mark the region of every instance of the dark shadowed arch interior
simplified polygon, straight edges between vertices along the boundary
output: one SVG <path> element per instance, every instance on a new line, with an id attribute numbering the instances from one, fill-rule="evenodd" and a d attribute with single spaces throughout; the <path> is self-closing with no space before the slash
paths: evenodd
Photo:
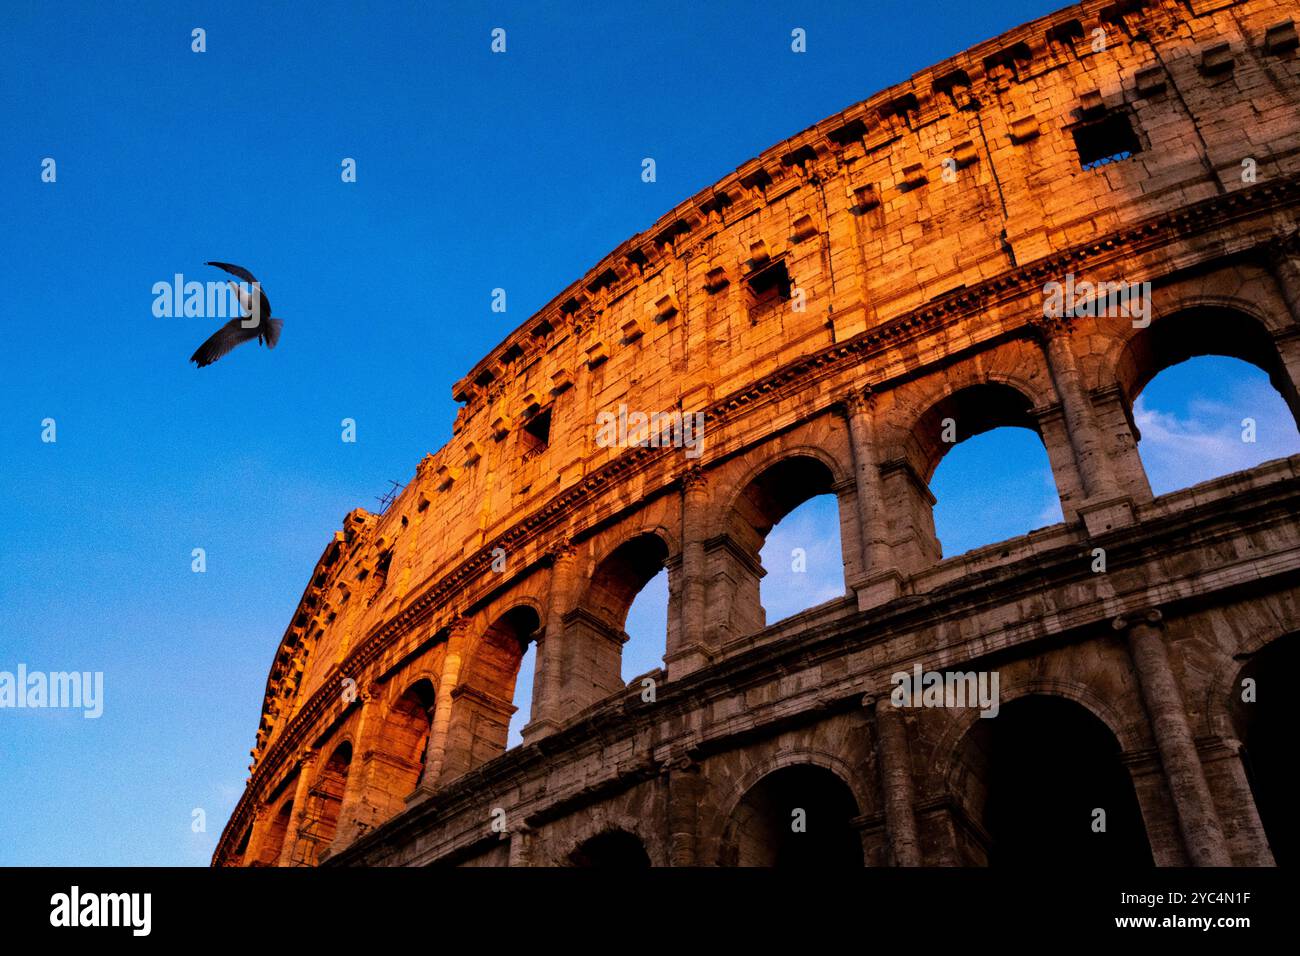
<path id="1" fill-rule="evenodd" d="M 533 640 L 540 625 L 539 615 L 532 607 L 518 606 L 508 611 L 500 617 L 485 631 L 476 651 L 471 673 L 465 682 L 502 700 L 509 701 L 514 697 L 520 664 L 529 643 Z"/>
<path id="2" fill-rule="evenodd" d="M 1300 737 L 1300 724 L 1291 694 L 1294 685 L 1293 676 L 1300 665 L 1300 635 L 1290 635 L 1271 643 L 1254 655 L 1242 669 L 1231 691 L 1230 708 L 1239 737 L 1244 745 L 1242 757 L 1257 809 L 1276 863 L 1281 866 L 1295 864 L 1300 847 L 1292 786 L 1296 759 L 1296 742 Z"/>
<path id="3" fill-rule="evenodd" d="M 849 786 L 830 770 L 812 765 L 794 765 L 770 772 L 749 790 L 733 812 L 723 840 L 723 865 L 809 868 L 863 866 L 862 841 L 852 822 L 860 812 Z"/>
<path id="4" fill-rule="evenodd" d="M 1003 704 L 996 717 L 977 719 L 963 742 L 962 765 L 954 778 L 955 796 L 969 818 L 979 824 L 964 836 L 966 862 L 1011 867 L 1052 865 L 1099 866 L 1151 866 L 1153 859 L 1131 778 L 1120 758 L 1121 748 L 1107 726 L 1082 706 L 1064 698 L 1036 694 Z M 1104 830 L 1098 830 L 1097 810 L 1104 811 Z"/>
<path id="5" fill-rule="evenodd" d="M 612 627 L 621 631 L 626 621 L 628 610 L 637 594 L 663 569 L 669 553 L 667 545 L 657 534 L 642 533 L 624 542 L 602 560 L 594 572 L 584 603 L 586 610 L 598 616 Z"/>
<path id="6" fill-rule="evenodd" d="M 394 796 L 403 798 L 417 788 L 422 774 L 435 704 L 435 695 L 432 683 L 428 678 L 422 678 L 414 683 L 394 701 L 387 715 L 384 740 L 391 759 L 389 788 Z"/>
<path id="7" fill-rule="evenodd" d="M 508 743 L 510 722 L 515 711 L 516 690 L 525 653 L 540 627 L 540 617 L 532 606 L 520 605 L 505 612 L 490 625 L 476 643 L 458 689 L 456 702 L 453 706 L 453 727 L 448 745 L 447 762 L 454 770 L 470 769 L 504 752 Z"/>
<path id="8" fill-rule="evenodd" d="M 334 748 L 308 792 L 307 812 L 300 828 L 301 838 L 295 861 L 307 865 L 315 865 L 324 851 L 329 848 L 336 834 L 339 816 L 353 753 L 352 743 L 345 741 Z"/>
<path id="9" fill-rule="evenodd" d="M 650 867 L 651 861 L 640 839 L 626 831 L 616 830 L 600 834 L 584 842 L 570 855 L 570 862 L 572 866 L 633 869 Z"/>
<path id="10" fill-rule="evenodd" d="M 256 865 L 274 866 L 278 863 L 288 832 L 293 810 L 293 800 L 289 797 L 281 806 L 271 819 L 268 830 L 261 843 Z"/>

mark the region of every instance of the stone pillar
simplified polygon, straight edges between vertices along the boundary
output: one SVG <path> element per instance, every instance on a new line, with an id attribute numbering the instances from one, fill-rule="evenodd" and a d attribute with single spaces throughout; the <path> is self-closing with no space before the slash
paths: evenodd
<path id="1" fill-rule="evenodd" d="M 597 702 L 623 690 L 625 686 L 620 671 L 622 648 L 627 636 L 623 630 L 610 623 L 604 616 L 590 612 L 586 607 L 577 607 L 563 617 L 562 651 L 553 655 L 560 671 L 556 704 L 556 721 L 563 723 Z"/>
<path id="2" fill-rule="evenodd" d="M 670 767 L 667 778 L 668 853 L 670 866 L 685 867 L 698 865 L 697 842 L 698 813 L 704 787 L 699 765 L 688 757 L 683 757 Z"/>
<path id="3" fill-rule="evenodd" d="M 900 866 L 920 866 L 921 858 L 914 808 L 914 787 L 905 720 L 900 710 L 894 707 L 887 693 L 875 699 L 864 698 L 863 705 L 874 710 L 877 752 L 886 828 L 894 864 Z"/>
<path id="4" fill-rule="evenodd" d="M 566 648 L 564 618 L 574 602 L 573 587 L 577 577 L 577 551 L 566 541 L 557 547 L 549 555 L 551 567 L 547 609 L 544 627 L 537 637 L 536 661 L 530 720 L 520 733 L 525 745 L 548 735 L 559 727 L 564 716 L 560 709 L 562 681 Z"/>
<path id="5" fill-rule="evenodd" d="M 1157 751 L 1145 748 L 1137 751 L 1121 753 L 1120 760 L 1130 775 L 1154 863 L 1158 867 L 1186 867 L 1188 862 L 1179 830 L 1177 813 L 1170 796 Z"/>
<path id="6" fill-rule="evenodd" d="M 1064 521 L 1071 525 L 1080 519 L 1078 509 L 1084 498 L 1082 483 L 1060 403 L 1032 408 L 1031 413 L 1046 451 L 1056 487 Z"/>
<path id="7" fill-rule="evenodd" d="M 688 468 L 682 476 L 682 506 L 681 617 L 678 646 L 668 648 L 664 658 L 669 678 L 683 676 L 707 664 L 711 656 L 705 624 L 705 603 L 707 566 L 705 548 L 707 534 L 709 493 L 706 478 L 697 464 Z"/>
<path id="8" fill-rule="evenodd" d="M 261 851 L 264 840 L 269 808 L 263 805 L 257 805 L 253 808 L 249 841 L 242 858 L 241 865 L 246 866 L 256 865 Z"/>
<path id="9" fill-rule="evenodd" d="M 1118 485 L 1135 503 L 1148 503 L 1153 498 L 1148 479 L 1137 448 L 1139 432 L 1133 419 L 1131 406 L 1118 384 L 1111 384 L 1091 390 L 1090 399 L 1099 428 L 1110 437 L 1110 460 Z"/>
<path id="10" fill-rule="evenodd" d="M 1143 614 L 1116 618 L 1112 624 L 1117 631 L 1127 631 L 1130 651 L 1165 774 L 1176 809 L 1180 829 L 1190 862 L 1196 866 L 1228 866 L 1232 864 L 1223 830 L 1215 809 L 1187 716 L 1185 706 L 1172 669 L 1160 625 L 1163 617 L 1159 611 L 1151 610 Z"/>
<path id="11" fill-rule="evenodd" d="M 383 726 L 378 714 L 383 694 L 377 685 L 371 684 L 359 693 L 360 708 L 354 734 L 353 759 L 350 766 L 341 803 L 334 841 L 321 857 L 322 861 L 347 846 L 361 835 L 361 828 L 363 811 L 372 761 L 367 758 L 367 752 L 370 748 L 370 736 L 376 726 Z"/>
<path id="12" fill-rule="evenodd" d="M 1278 238 L 1265 245 L 1265 256 L 1270 272 L 1276 281 L 1294 322 L 1300 325 L 1300 230 L 1295 230 L 1289 234 Z"/>
<path id="13" fill-rule="evenodd" d="M 1103 434 L 1098 426 L 1070 344 L 1071 323 L 1069 319 L 1040 319 L 1036 324 L 1051 376 L 1061 403 L 1070 441 L 1083 485 L 1084 500 L 1078 509 L 1090 534 L 1133 523 L 1134 517 L 1131 499 L 1122 495 L 1108 453 Z"/>
<path id="14" fill-rule="evenodd" d="M 463 681 L 450 693 L 453 699 L 448 729 L 442 737 L 446 745 L 441 754 L 437 779 L 440 784 L 453 780 L 505 752 L 508 738 L 508 726 L 515 709 L 511 700 L 498 697 L 491 693 Z"/>
<path id="15" fill-rule="evenodd" d="M 1235 866 L 1276 866 L 1241 756 L 1243 748 L 1242 742 L 1234 738 L 1215 737 L 1200 743 L 1199 751 L 1209 787 L 1214 799 Z"/>
<path id="16" fill-rule="evenodd" d="M 435 707 L 426 751 L 425 764 L 419 786 L 420 790 L 432 792 L 439 783 L 446 753 L 454 699 L 454 691 L 458 685 L 463 657 L 467 649 L 471 625 L 467 618 L 459 617 L 450 625 L 447 646 L 435 694 Z"/>
<path id="17" fill-rule="evenodd" d="M 525 824 L 521 824 L 520 826 L 512 830 L 509 837 L 508 866 L 513 867 L 533 867 L 533 854 L 534 830 Z"/>
<path id="18" fill-rule="evenodd" d="M 1281 374 L 1271 376 L 1272 383 L 1283 397 L 1297 422 L 1300 423 L 1300 326 L 1294 326 L 1273 334 L 1273 341 L 1282 365 Z"/>
<path id="19" fill-rule="evenodd" d="M 304 749 L 299 758 L 298 778 L 296 782 L 291 817 L 286 830 L 282 847 L 276 865 L 282 867 L 294 865 L 300 829 L 305 821 L 312 770 L 316 753 L 310 749 Z"/>
<path id="20" fill-rule="evenodd" d="M 891 560 L 904 577 L 926 569 L 939 561 L 942 555 L 941 546 L 934 532 L 933 519 L 934 497 L 924 480 L 906 459 L 900 457 L 883 462 L 879 466 L 880 479 Z"/>
<path id="21" fill-rule="evenodd" d="M 889 532 L 885 507 L 885 493 L 876 454 L 874 428 L 874 396 L 869 390 L 851 392 L 844 400 L 843 407 L 847 422 L 855 472 L 861 563 L 864 573 L 860 581 L 850 582 L 858 599 L 859 610 L 864 610 L 897 597 L 902 591 L 903 576 L 895 565 L 889 543 Z"/>

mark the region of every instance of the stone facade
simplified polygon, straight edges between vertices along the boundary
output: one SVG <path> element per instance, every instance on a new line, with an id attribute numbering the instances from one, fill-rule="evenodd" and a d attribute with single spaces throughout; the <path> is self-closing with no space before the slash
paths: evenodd
<path id="1" fill-rule="evenodd" d="M 1132 401 L 1161 369 L 1198 354 L 1232 355 L 1258 365 L 1300 414 L 1300 77 L 1293 4 L 1268 0 L 1110 0 L 1073 6 L 969 50 L 774 147 L 623 244 L 494 349 L 455 386 L 455 432 L 382 515 L 353 511 L 321 557 L 270 672 L 248 787 L 219 841 L 213 864 L 759 864 L 816 860 L 886 865 L 985 864 L 1025 851 L 1007 810 L 1016 778 L 1005 757 L 1045 728 L 1088 755 L 1057 769 L 1084 766 L 1136 820 L 1125 851 L 1164 865 L 1270 865 L 1265 773 L 1242 758 L 1272 731 L 1238 697 L 1244 675 L 1264 682 L 1300 630 L 1300 456 L 1154 498 L 1138 455 Z M 1055 478 L 1065 523 L 945 560 L 934 531 L 929 483 L 954 425 L 959 439 L 1002 425 L 1025 425 L 1042 437 Z M 838 497 L 846 596 L 768 627 L 759 599 L 760 549 L 770 528 L 810 495 Z M 892 707 L 890 676 L 917 664 L 928 670 L 998 671 L 1005 715 L 985 722 L 971 709 Z M 625 615 L 635 593 L 666 565 L 670 591 L 665 668 L 625 685 L 619 674 Z M 597 441 L 597 415 L 618 409 L 706 415 L 700 456 L 672 447 L 608 447 Z M 1149 323 L 1130 315 L 1043 317 L 1046 283 L 1150 282 Z M 528 641 L 539 648 L 525 745 L 505 751 L 516 672 Z M 783 836 L 791 798 L 836 832 L 800 845 Z M 996 726 L 1016 712 L 1021 738 Z"/>

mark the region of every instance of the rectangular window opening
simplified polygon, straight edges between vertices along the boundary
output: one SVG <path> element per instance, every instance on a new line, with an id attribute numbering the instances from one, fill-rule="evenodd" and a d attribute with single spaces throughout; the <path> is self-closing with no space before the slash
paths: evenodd
<path id="1" fill-rule="evenodd" d="M 1113 112 L 1099 120 L 1075 127 L 1072 132 L 1080 160 L 1081 168 L 1086 171 L 1127 159 L 1141 151 L 1141 146 L 1135 133 L 1129 116 L 1123 112 Z"/>
<path id="2" fill-rule="evenodd" d="M 792 283 L 784 261 L 776 260 L 755 271 L 746 281 L 750 294 L 750 304 L 751 310 L 761 309 L 779 302 L 788 301 L 791 297 Z"/>
<path id="3" fill-rule="evenodd" d="M 552 415 L 552 410 L 549 408 L 535 415 L 524 424 L 521 434 L 524 450 L 524 460 L 526 461 L 538 455 L 548 446 Z"/>

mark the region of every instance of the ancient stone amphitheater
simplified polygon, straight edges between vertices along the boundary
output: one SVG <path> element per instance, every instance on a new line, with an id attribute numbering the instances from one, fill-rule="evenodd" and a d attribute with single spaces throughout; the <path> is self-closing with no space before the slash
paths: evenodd
<path id="1" fill-rule="evenodd" d="M 960 54 L 773 147 L 627 241 L 510 335 L 455 384 L 455 432 L 382 515 L 352 511 L 316 566 L 269 674 L 250 781 L 215 850 L 214 865 L 755 865 L 801 863 L 976 865 L 1033 861 L 1175 865 L 1268 865 L 1297 851 L 1283 781 L 1295 712 L 1283 702 L 1300 631 L 1300 455 L 1154 498 L 1138 453 L 1133 401 L 1157 372 L 1199 354 L 1232 355 L 1262 368 L 1295 414 L 1300 412 L 1300 74 L 1294 4 L 1273 0 L 1106 0 L 1069 7 Z M 1034 430 L 1050 460 L 1065 522 L 945 560 L 935 534 L 929 480 L 951 443 L 1006 424 Z M 838 499 L 845 595 L 772 625 L 759 601 L 760 549 L 773 525 L 812 495 Z M 625 683 L 619 674 L 627 610 L 637 591 L 666 566 L 670 590 L 664 668 Z M 970 706 L 894 707 L 892 674 L 922 670 L 999 675 L 1001 710 L 990 720 Z M 597 415 L 617 408 L 705 416 L 703 451 L 597 441 Z M 1107 292 L 1059 317 L 1043 306 L 1047 287 L 1072 282 L 1150 284 L 1149 322 Z M 535 641 L 537 663 L 523 745 L 505 746 L 520 658 Z"/>

